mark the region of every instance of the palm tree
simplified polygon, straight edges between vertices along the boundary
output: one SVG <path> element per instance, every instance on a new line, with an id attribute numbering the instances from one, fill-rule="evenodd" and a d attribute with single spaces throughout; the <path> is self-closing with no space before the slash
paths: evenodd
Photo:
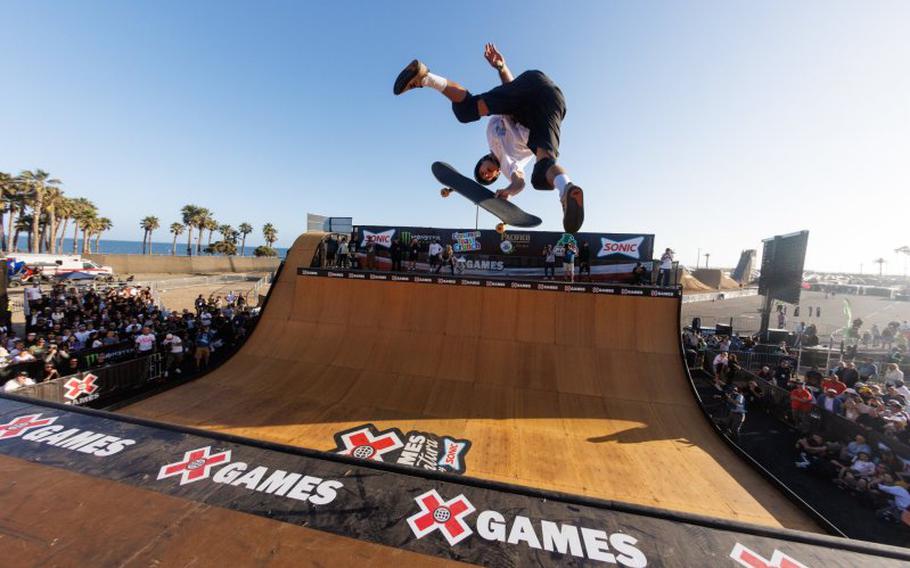
<path id="1" fill-rule="evenodd" d="M 52 248 L 54 252 L 62 251 L 63 246 L 63 242 L 69 222 L 73 217 L 76 206 L 75 200 L 62 196 L 55 207 L 55 212 L 58 219 L 63 222 L 56 229 L 55 233 L 52 236 L 54 243 Z"/>
<path id="2" fill-rule="evenodd" d="M 182 223 L 175 222 L 170 225 L 170 231 L 173 235 L 172 250 L 172 256 L 176 256 L 176 247 L 177 237 L 184 232 L 185 227 Z"/>
<path id="3" fill-rule="evenodd" d="M 23 211 L 25 207 L 25 202 L 24 197 L 25 191 L 22 180 L 14 176 L 11 180 L 6 182 L 6 186 L 3 197 L 7 208 L 9 209 L 9 220 L 7 228 L 7 250 L 13 251 L 17 250 L 17 242 L 13 241 L 13 233 L 17 225 L 17 215 Z"/>
<path id="4" fill-rule="evenodd" d="M 94 227 L 95 231 L 95 252 L 100 254 L 100 240 L 103 232 L 109 231 L 113 226 L 112 221 L 106 217 L 102 217 L 98 219 Z"/>
<path id="5" fill-rule="evenodd" d="M 181 210 L 182 221 L 187 230 L 187 255 L 192 256 L 192 237 L 193 229 L 197 223 L 197 218 L 201 210 L 201 208 L 195 205 L 187 204 Z"/>
<path id="6" fill-rule="evenodd" d="M 209 231 L 207 246 L 211 246 L 213 235 L 214 232 L 218 230 L 220 226 L 213 216 L 209 216 L 206 220 L 205 225 L 205 229 Z"/>
<path id="7" fill-rule="evenodd" d="M 22 214 L 17 219 L 15 225 L 15 232 L 12 238 L 12 252 L 18 252 L 18 242 L 20 233 L 24 232 L 29 235 L 29 241 L 31 238 L 30 227 L 31 229 L 32 219 L 30 214 Z M 27 248 L 31 249 L 31 243 L 29 242 Z"/>
<path id="8" fill-rule="evenodd" d="M 213 214 L 206 208 L 200 206 L 194 224 L 197 230 L 196 249 L 196 255 L 200 254 L 201 248 L 201 242 L 204 232 L 209 225 L 209 219 L 211 219 Z"/>
<path id="9" fill-rule="evenodd" d="M 91 201 L 85 198 L 77 198 L 72 201 L 72 219 L 74 220 L 72 241 L 73 241 L 72 253 L 76 254 L 78 250 L 78 232 L 81 226 L 83 219 L 87 219 L 96 216 L 97 208 Z"/>
<path id="10" fill-rule="evenodd" d="M 880 258 L 874 260 L 873 262 L 878 264 L 879 266 L 879 275 L 881 278 L 883 271 L 883 265 L 887 262 L 884 258 L 880 257 Z"/>
<path id="11" fill-rule="evenodd" d="M 225 241 L 229 241 L 236 232 L 231 225 L 227 224 L 222 224 L 224 225 L 219 225 L 218 230 L 221 236 L 221 240 Z"/>
<path id="12" fill-rule="evenodd" d="M 5 229 L 3 224 L 6 211 L 12 198 L 18 192 L 18 187 L 14 177 L 10 174 L 4 172 L 0 172 L 0 250 L 9 250 L 8 246 L 8 242 Z"/>
<path id="13" fill-rule="evenodd" d="M 45 223 L 44 229 L 41 240 L 46 252 L 56 253 L 56 241 L 54 237 L 57 231 L 57 226 L 59 218 L 59 209 L 65 198 L 62 191 L 57 187 L 50 186 L 46 189 L 44 199 Z"/>
<path id="14" fill-rule="evenodd" d="M 263 227 L 263 236 L 267 244 L 268 248 L 272 248 L 272 244 L 277 241 L 277 236 L 278 232 L 276 228 L 270 223 L 266 223 Z"/>
<path id="15" fill-rule="evenodd" d="M 60 180 L 51 178 L 49 173 L 41 169 L 37 169 L 33 171 L 27 170 L 21 172 L 20 176 L 27 189 L 27 195 L 28 203 L 32 209 L 32 222 L 30 242 L 30 250 L 33 254 L 39 252 L 39 225 L 48 191 L 50 188 L 55 187 L 61 184 Z"/>
<path id="16" fill-rule="evenodd" d="M 910 246 L 906 245 L 902 245 L 904 246 L 899 247 L 894 250 L 895 253 L 905 255 L 904 262 L 904 276 L 906 279 L 907 273 L 907 257 L 910 257 Z"/>
<path id="17" fill-rule="evenodd" d="M 144 230 L 143 245 L 143 254 L 151 254 L 152 242 L 151 238 L 153 231 L 160 227 L 160 222 L 157 216 L 145 216 L 140 222 L 140 227 Z M 146 247 L 146 243 L 148 243 L 148 247 Z"/>
<path id="18" fill-rule="evenodd" d="M 240 255 L 243 256 L 245 251 L 245 240 L 248 234 L 252 233 L 254 229 L 250 224 L 246 222 L 242 222 L 239 226 L 239 231 L 242 236 L 240 251 Z"/>

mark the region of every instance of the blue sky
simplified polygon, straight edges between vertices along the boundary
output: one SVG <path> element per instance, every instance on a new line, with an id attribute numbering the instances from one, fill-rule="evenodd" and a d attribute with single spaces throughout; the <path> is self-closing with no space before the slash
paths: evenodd
<path id="1" fill-rule="evenodd" d="M 474 209 L 460 199 L 441 200 L 428 165 L 442 159 L 467 171 L 484 151 L 484 123 L 458 124 L 443 97 L 427 89 L 393 97 L 390 89 L 396 73 L 415 56 L 427 61 L 431 69 L 479 92 L 496 85 L 497 76 L 481 57 L 484 41 L 495 41 L 516 73 L 534 67 L 545 71 L 562 87 L 568 103 L 560 160 L 586 192 L 588 231 L 656 233 L 658 247 L 672 246 L 686 264 L 695 264 L 697 250 L 711 253 L 711 265 L 733 265 L 743 248 L 759 248 L 762 237 L 804 229 L 811 230 L 808 268 L 854 270 L 884 255 L 889 273 L 904 271 L 891 250 L 910 241 L 907 219 L 910 208 L 910 44 L 907 40 L 910 2 L 457 2 L 442 6 L 426 2 L 3 2 L 0 58 L 4 87 L 0 92 L 0 171 L 42 167 L 63 180 L 68 194 L 90 197 L 115 224 L 111 238 L 139 239 L 138 219 L 154 213 L 168 226 L 188 201 L 210 207 L 222 223 L 275 223 L 284 247 L 305 229 L 305 212 L 353 216 L 359 223 L 473 227 Z M 528 189 L 516 201 L 545 220 L 542 229 L 559 229 L 561 214 L 555 194 Z M 482 226 L 493 227 L 493 218 L 481 217 Z"/>

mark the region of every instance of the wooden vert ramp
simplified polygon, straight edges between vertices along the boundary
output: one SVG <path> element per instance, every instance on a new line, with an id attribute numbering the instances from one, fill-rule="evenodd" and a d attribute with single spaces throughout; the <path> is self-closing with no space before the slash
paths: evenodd
<path id="1" fill-rule="evenodd" d="M 777 527 L 819 531 L 819 526 L 735 454 L 709 426 L 696 403 L 682 365 L 678 332 L 679 299 L 549 292 L 297 276 L 297 267 L 308 267 L 320 235 L 305 234 L 295 242 L 255 332 L 240 351 L 221 368 L 200 379 L 123 409 L 125 414 L 316 449 L 331 450 L 335 433 L 370 422 L 381 429 L 415 430 L 471 440 L 466 475 L 511 483 Z"/>

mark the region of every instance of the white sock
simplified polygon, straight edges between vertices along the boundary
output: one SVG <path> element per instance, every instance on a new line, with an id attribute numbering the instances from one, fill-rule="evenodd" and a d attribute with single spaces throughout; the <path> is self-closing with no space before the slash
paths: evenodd
<path id="1" fill-rule="evenodd" d="M 428 72 L 426 76 L 421 80 L 421 84 L 425 87 L 430 87 L 437 90 L 441 92 L 447 87 L 447 80 L 443 77 Z"/>
<path id="2" fill-rule="evenodd" d="M 554 185 L 559 191 L 559 195 L 560 199 L 563 199 L 567 186 L 572 182 L 566 173 L 557 175 L 554 179 Z"/>

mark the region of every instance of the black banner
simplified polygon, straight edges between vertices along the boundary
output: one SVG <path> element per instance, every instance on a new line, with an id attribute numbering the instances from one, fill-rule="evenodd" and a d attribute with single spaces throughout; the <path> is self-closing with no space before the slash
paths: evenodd
<path id="1" fill-rule="evenodd" d="M 125 398 L 134 390 L 145 386 L 148 381 L 158 378 L 156 374 L 151 372 L 158 368 L 154 361 L 161 358 L 161 354 L 151 354 L 117 364 L 98 367 L 91 370 L 40 383 L 33 386 L 18 389 L 15 394 L 38 400 L 96 408 L 101 408 Z"/>
<path id="2" fill-rule="evenodd" d="M 619 284 L 563 283 L 558 282 L 515 280 L 475 277 L 451 277 L 426 274 L 388 274 L 367 272 L 309 268 L 298 268 L 298 275 L 359 280 L 398 282 L 476 287 L 533 290 L 552 292 L 582 293 L 631 296 L 677 298 L 681 296 L 681 289 L 649 286 L 635 286 Z"/>
<path id="3" fill-rule="evenodd" d="M 500 235 L 495 230 L 483 230 L 359 225 L 354 227 L 351 240 L 356 246 L 358 263 L 364 267 L 368 263 L 366 249 L 371 242 L 375 247 L 372 270 L 392 270 L 391 248 L 394 241 L 400 246 L 403 264 L 407 264 L 411 239 L 416 239 L 420 250 L 415 269 L 426 273 L 432 268 L 428 253 L 429 245 L 435 242 L 443 246 L 452 245 L 455 256 L 454 274 L 466 276 L 543 277 L 545 268 L 544 247 L 549 244 L 555 246 L 557 275 L 561 274 L 563 248 L 558 244 L 564 233 L 523 230 L 509 230 Z M 655 235 L 647 234 L 592 233 L 578 233 L 574 236 L 580 251 L 583 243 L 587 243 L 590 257 L 590 275 L 592 280 L 632 281 L 632 271 L 637 262 L 641 262 L 650 275 Z M 575 259 L 576 274 L 580 269 L 582 259 L 581 255 Z"/>
<path id="4" fill-rule="evenodd" d="M 785 566 L 797 568 L 811 566 L 906 566 L 910 555 L 902 549 L 723 521 L 641 507 L 541 491 L 401 466 L 383 465 L 348 457 L 241 440 L 227 436 L 172 427 L 162 428 L 136 420 L 126 421 L 0 398 L 0 454 L 113 481 L 172 496 L 260 516 L 334 534 L 449 559 L 496 567 L 610 565 L 631 568 L 650 566 Z"/>

